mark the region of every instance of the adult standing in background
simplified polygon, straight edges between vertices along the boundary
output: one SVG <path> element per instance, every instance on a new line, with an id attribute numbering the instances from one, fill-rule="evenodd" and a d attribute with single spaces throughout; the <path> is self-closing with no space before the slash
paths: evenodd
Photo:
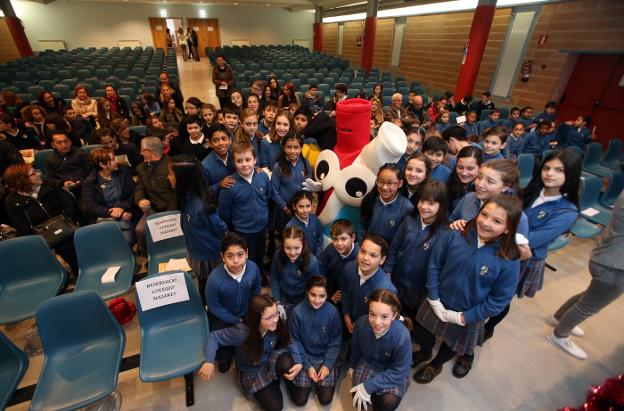
<path id="1" fill-rule="evenodd" d="M 171 33 L 169 28 L 166 28 L 167 42 L 167 47 L 173 47 L 173 43 L 174 39 L 173 35 Z"/>
<path id="2" fill-rule="evenodd" d="M 191 61 L 195 59 L 193 43 L 192 34 L 192 28 L 188 26 L 186 34 L 186 40 L 189 52 L 188 57 L 189 61 Z"/>
<path id="3" fill-rule="evenodd" d="M 179 27 L 177 33 L 178 33 L 177 38 L 177 42 L 181 50 L 184 62 L 185 61 L 187 61 L 188 57 L 188 51 L 187 47 L 186 38 L 184 34 L 184 29 L 181 27 Z"/>
<path id="4" fill-rule="evenodd" d="M 228 102 L 228 90 L 234 85 L 235 77 L 234 73 L 230 66 L 226 63 L 225 59 L 222 55 L 216 56 L 216 62 L 213 68 L 212 80 L 215 85 L 217 96 L 219 100 L 220 106 L 222 109 Z"/>
<path id="5" fill-rule="evenodd" d="M 555 327 L 552 333 L 548 335 L 547 339 L 577 359 L 587 359 L 587 354 L 568 337 L 576 327 L 575 335 L 582 335 L 576 326 L 591 316 L 597 313 L 624 293 L 624 265 L 621 255 L 624 244 L 624 193 L 621 193 L 614 206 L 612 220 L 600 244 L 593 249 L 589 262 L 589 270 L 592 277 L 590 284 L 586 290 L 570 298 L 551 316 L 547 318 L 547 322 Z"/>
<path id="6" fill-rule="evenodd" d="M 200 61 L 200 56 L 198 50 L 198 37 L 197 32 L 193 29 L 191 29 L 191 37 L 193 45 L 193 53 L 196 61 Z"/>

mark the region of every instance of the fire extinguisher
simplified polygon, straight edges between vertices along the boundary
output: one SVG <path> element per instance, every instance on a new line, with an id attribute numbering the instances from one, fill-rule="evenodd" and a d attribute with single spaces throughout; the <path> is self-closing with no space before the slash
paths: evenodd
<path id="1" fill-rule="evenodd" d="M 357 35 L 356 42 L 357 42 L 357 46 L 360 47 L 362 46 L 362 35 Z"/>
<path id="2" fill-rule="evenodd" d="M 532 64 L 533 64 L 532 60 L 529 60 L 523 64 L 521 68 L 521 82 L 527 82 L 529 81 L 532 69 Z"/>

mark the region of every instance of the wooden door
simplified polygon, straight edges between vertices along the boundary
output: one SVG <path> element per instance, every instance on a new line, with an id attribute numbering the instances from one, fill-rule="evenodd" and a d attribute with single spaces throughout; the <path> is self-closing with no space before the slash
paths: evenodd
<path id="1" fill-rule="evenodd" d="M 558 121 L 564 121 L 574 119 L 579 115 L 588 114 L 592 116 L 593 123 L 597 128 L 597 142 L 602 143 L 605 148 L 610 139 L 624 137 L 624 126 L 621 120 L 624 116 L 624 88 L 619 84 L 624 75 L 624 55 L 601 55 L 587 54 L 580 55 L 560 103 L 557 114 Z"/>
<path id="2" fill-rule="evenodd" d="M 190 27 L 197 32 L 198 38 L 198 47 L 200 56 L 205 56 L 205 48 L 210 47 L 215 48 L 221 46 L 219 30 L 218 19 L 187 19 L 187 26 Z"/>
<path id="3" fill-rule="evenodd" d="M 162 18 L 155 18 L 149 17 L 149 22 L 152 35 L 154 48 L 163 48 L 166 52 L 167 48 L 166 19 Z"/>

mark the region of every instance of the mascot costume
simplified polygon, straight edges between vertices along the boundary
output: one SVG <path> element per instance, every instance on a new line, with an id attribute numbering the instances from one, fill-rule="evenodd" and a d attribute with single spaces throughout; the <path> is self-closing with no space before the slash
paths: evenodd
<path id="1" fill-rule="evenodd" d="M 380 127 L 376 138 L 370 141 L 370 124 L 371 102 L 361 99 L 347 99 L 337 103 L 336 114 L 337 143 L 334 150 L 324 150 L 318 155 L 314 169 L 315 180 L 308 179 L 304 184 L 305 189 L 312 191 L 324 191 L 323 197 L 317 208 L 317 214 L 324 229 L 326 244 L 329 240 L 331 223 L 340 218 L 346 218 L 353 223 L 355 231 L 359 230 L 360 208 L 363 197 L 374 188 L 378 170 L 383 164 L 396 162 L 405 153 L 407 142 L 405 134 L 401 128 L 390 122 L 384 122 Z"/>

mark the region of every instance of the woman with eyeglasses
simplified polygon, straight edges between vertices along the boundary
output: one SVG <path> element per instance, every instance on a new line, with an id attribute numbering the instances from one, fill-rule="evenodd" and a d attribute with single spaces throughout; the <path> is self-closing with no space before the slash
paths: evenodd
<path id="1" fill-rule="evenodd" d="M 290 385 L 302 368 L 300 356 L 295 345 L 292 341 L 287 324 L 280 316 L 276 302 L 272 297 L 263 294 L 252 297 L 248 311 L 241 323 L 231 327 L 211 332 L 208 337 L 205 353 L 205 361 L 199 371 L 200 378 L 207 381 L 213 378 L 217 351 L 220 346 L 233 346 L 235 350 L 236 366 L 241 387 L 245 395 L 253 396 L 264 410 L 281 410 L 283 406 L 283 399 L 280 387 L 281 377 L 285 378 Z"/>
<path id="2" fill-rule="evenodd" d="M 11 164 L 6 170 L 3 176 L 3 181 L 6 185 L 9 193 L 5 199 L 5 207 L 11 224 L 16 230 L 19 236 L 34 234 L 33 227 L 61 214 L 78 221 L 78 208 L 76 202 L 67 191 L 42 179 L 41 172 L 29 164 Z M 78 272 L 77 260 L 72 236 L 54 249 L 70 266 L 76 276 Z"/>

